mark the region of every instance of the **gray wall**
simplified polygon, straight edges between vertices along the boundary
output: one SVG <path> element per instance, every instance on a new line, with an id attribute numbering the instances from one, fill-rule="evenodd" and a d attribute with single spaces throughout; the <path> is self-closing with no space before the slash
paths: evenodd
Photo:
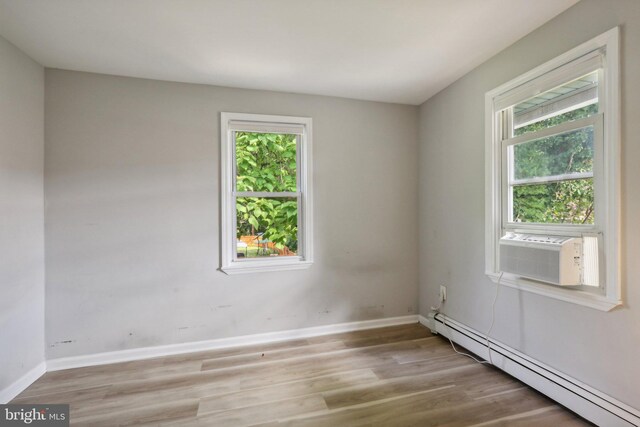
<path id="1" fill-rule="evenodd" d="M 640 350 L 640 223 L 640 193 L 637 188 L 640 181 L 640 147 L 638 140 L 640 129 L 640 3 L 636 0 L 582 0 L 578 4 L 479 67 L 422 105 L 420 111 L 420 204 L 420 311 L 424 316 L 437 301 L 439 284 L 448 285 L 448 300 L 443 308 L 446 314 L 480 331 L 489 329 L 495 287 L 484 275 L 484 98 L 485 92 L 617 25 L 622 25 L 622 195 L 622 271 L 625 306 L 608 313 L 504 287 L 500 288 L 496 309 L 496 323 L 491 336 L 539 360 L 635 407 L 640 407 L 640 365 L 638 361 Z"/>
<path id="2" fill-rule="evenodd" d="M 44 143 L 44 69 L 4 39 L 0 37 L 0 391 L 44 361 L 44 248 L 43 165 Z"/>
<path id="3" fill-rule="evenodd" d="M 314 96 L 308 96 L 155 81 L 58 70 L 46 70 L 46 228 L 47 305 L 46 309 L 47 357 L 52 358 L 250 334 L 336 323 L 413 314 L 417 313 L 417 107 Z M 312 116 L 314 129 L 315 263 L 309 270 L 228 276 L 219 270 L 219 113 L 223 111 Z"/>

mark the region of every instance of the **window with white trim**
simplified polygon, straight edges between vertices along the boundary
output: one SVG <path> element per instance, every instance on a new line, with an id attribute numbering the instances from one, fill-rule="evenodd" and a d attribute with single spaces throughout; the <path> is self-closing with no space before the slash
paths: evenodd
<path id="1" fill-rule="evenodd" d="M 311 142 L 311 118 L 235 113 L 221 113 L 221 175 L 222 189 L 221 206 L 222 232 L 221 257 L 222 263 L 221 270 L 228 274 L 309 268 L 312 262 Z"/>
<path id="2" fill-rule="evenodd" d="M 486 98 L 487 131 L 486 142 L 487 177 L 486 272 L 494 281 L 540 294 L 609 311 L 621 302 L 618 260 L 619 222 L 619 131 L 618 32 L 616 28 L 487 93 Z M 569 268 L 576 273 L 569 279 L 554 257 L 564 242 L 573 242 Z M 536 265 L 534 260 L 518 259 L 527 256 L 527 252 L 512 246 L 542 250 L 536 254 L 554 260 Z M 558 271 L 537 271 L 554 263 Z"/>

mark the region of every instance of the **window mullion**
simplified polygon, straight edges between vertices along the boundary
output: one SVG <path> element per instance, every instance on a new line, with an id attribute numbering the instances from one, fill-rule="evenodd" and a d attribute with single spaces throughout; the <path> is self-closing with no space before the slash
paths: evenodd
<path id="1" fill-rule="evenodd" d="M 298 197 L 302 194 L 299 192 L 262 192 L 248 191 L 238 192 L 234 191 L 233 194 L 236 197 L 247 197 L 270 198 L 275 198 Z"/>
<path id="2" fill-rule="evenodd" d="M 601 115 L 601 113 L 589 117 L 567 122 L 533 132 L 527 133 L 502 140 L 504 145 L 505 143 L 507 146 L 519 144 L 550 137 L 580 129 L 585 128 L 596 123 Z"/>
<path id="3" fill-rule="evenodd" d="M 519 179 L 513 179 L 512 175 L 510 178 L 509 185 L 513 186 L 535 184 L 541 184 L 572 180 L 582 179 L 593 178 L 594 175 L 592 171 L 588 172 L 577 172 L 565 174 L 540 177 L 527 178 Z"/>

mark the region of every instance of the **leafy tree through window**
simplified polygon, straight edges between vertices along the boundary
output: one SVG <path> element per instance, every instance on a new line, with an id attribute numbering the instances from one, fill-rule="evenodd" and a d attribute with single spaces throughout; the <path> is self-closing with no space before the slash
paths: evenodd
<path id="1" fill-rule="evenodd" d="M 513 186 L 513 218 L 515 222 L 590 224 L 594 224 L 594 180 L 590 177 L 569 179 L 543 184 L 526 184 Z M 519 145 L 514 147 L 514 171 L 516 179 L 592 172 L 594 155 L 593 136 L 593 127 L 586 127 L 574 131 Z M 547 119 L 515 129 L 513 133 L 517 136 L 547 128 L 563 123 L 589 117 L 598 113 L 598 104 L 593 104 Z"/>
<path id="2" fill-rule="evenodd" d="M 236 184 L 238 192 L 296 192 L 297 170 L 297 135 L 265 133 L 236 132 Z M 236 202 L 237 224 L 237 239 L 248 245 L 245 256 L 296 255 L 298 243 L 298 208 L 297 197 L 237 197 Z"/>

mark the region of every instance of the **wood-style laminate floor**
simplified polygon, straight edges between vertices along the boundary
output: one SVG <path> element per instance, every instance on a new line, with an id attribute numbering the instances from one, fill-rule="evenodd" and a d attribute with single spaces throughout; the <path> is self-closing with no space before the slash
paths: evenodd
<path id="1" fill-rule="evenodd" d="M 46 373 L 11 403 L 70 403 L 71 425 L 82 426 L 154 425 L 159 426 L 331 426 L 585 426 L 589 424 L 559 405 L 491 366 L 477 364 L 469 358 L 455 354 L 447 340 L 433 335 L 421 325 L 413 324 L 268 344 L 186 354 L 138 361 Z"/>

